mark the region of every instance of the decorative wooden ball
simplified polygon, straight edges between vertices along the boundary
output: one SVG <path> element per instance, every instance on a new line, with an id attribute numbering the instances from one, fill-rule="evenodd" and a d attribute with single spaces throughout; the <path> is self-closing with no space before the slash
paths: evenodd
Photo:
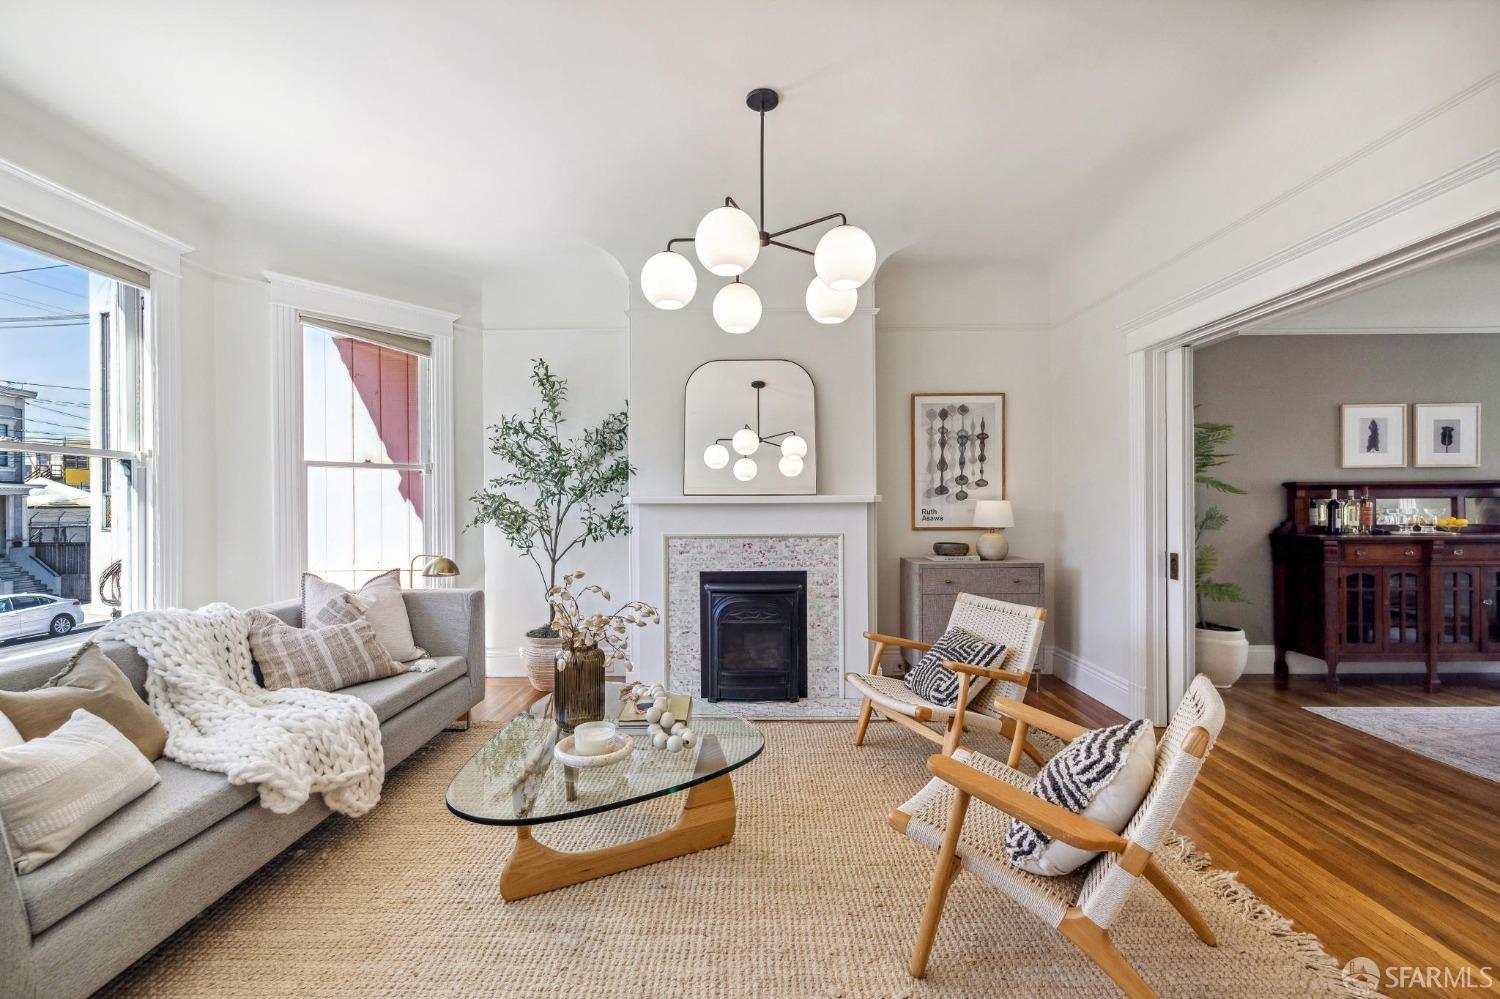
<path id="1" fill-rule="evenodd" d="M 684 728 L 681 733 L 677 734 L 676 738 L 680 739 L 682 747 L 691 747 L 696 743 L 697 739 L 696 733 L 691 728 Z"/>
<path id="2" fill-rule="evenodd" d="M 645 717 L 649 722 L 654 724 L 661 722 L 665 713 L 663 708 L 658 705 L 654 704 L 646 711 Z"/>
<path id="3" fill-rule="evenodd" d="M 672 735 L 667 739 L 666 748 L 670 751 L 675 752 L 683 749 L 683 741 L 680 735 Z"/>
<path id="4" fill-rule="evenodd" d="M 660 749 L 668 746 L 669 738 L 665 732 L 659 730 L 652 735 L 652 743 L 654 747 Z"/>
<path id="5" fill-rule="evenodd" d="M 670 735 L 680 735 L 687 727 L 685 723 L 681 721 L 675 721 L 670 727 Z"/>
<path id="6" fill-rule="evenodd" d="M 654 737 L 656 735 L 663 732 L 664 730 L 658 723 L 651 723 L 647 730 L 649 735 Z"/>
<path id="7" fill-rule="evenodd" d="M 669 730 L 677 720 L 675 716 L 669 711 L 663 711 L 660 715 L 658 719 L 663 728 Z"/>

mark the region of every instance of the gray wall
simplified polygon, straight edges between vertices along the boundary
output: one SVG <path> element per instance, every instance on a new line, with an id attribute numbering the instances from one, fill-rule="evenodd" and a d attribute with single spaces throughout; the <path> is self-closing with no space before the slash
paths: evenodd
<path id="1" fill-rule="evenodd" d="M 1240 583 L 1253 603 L 1246 605 L 1210 605 L 1207 617 L 1244 628 L 1252 645 L 1272 642 L 1271 568 L 1268 535 L 1282 520 L 1286 504 L 1280 483 L 1295 480 L 1419 479 L 1500 478 L 1500 333 L 1434 334 L 1240 336 L 1194 353 L 1195 396 L 1198 420 L 1233 423 L 1236 429 L 1231 462 L 1220 470 L 1221 477 L 1248 490 L 1245 496 L 1206 495 L 1200 489 L 1198 503 L 1216 503 L 1230 516 L 1230 526 L 1212 537 L 1222 559 L 1218 579 Z M 1342 469 L 1339 464 L 1339 407 L 1343 403 L 1481 402 L 1481 466 L 1467 469 Z"/>

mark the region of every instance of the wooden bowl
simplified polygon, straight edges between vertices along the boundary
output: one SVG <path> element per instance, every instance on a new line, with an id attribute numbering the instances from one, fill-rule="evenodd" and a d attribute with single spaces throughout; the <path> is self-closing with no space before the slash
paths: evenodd
<path id="1" fill-rule="evenodd" d="M 935 542 L 932 547 L 934 554 L 942 556 L 961 556 L 969 554 L 970 544 L 959 542 Z"/>

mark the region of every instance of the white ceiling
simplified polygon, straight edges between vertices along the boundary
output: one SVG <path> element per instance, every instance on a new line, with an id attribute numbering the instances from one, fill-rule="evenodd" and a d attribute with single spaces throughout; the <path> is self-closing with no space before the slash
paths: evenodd
<path id="1" fill-rule="evenodd" d="M 1043 259 L 1114 211 L 1149 174 L 1252 107 L 1263 92 L 1307 71 L 1332 44 L 1357 44 L 1357 23 L 1380 12 L 1363 0 L 1018 0 L 1007 2 L 714 2 L 678 0 L 626 4 L 263 0 L 237 3 L 0 1 L 0 83 L 159 168 L 232 216 L 489 267 L 517 259 L 537 239 L 582 240 L 612 250 L 632 273 L 641 257 L 673 235 L 690 234 L 698 218 L 728 193 L 754 213 L 756 117 L 742 103 L 747 90 L 765 84 L 783 92 L 783 106 L 767 117 L 770 229 L 840 209 L 871 231 L 882 251 Z"/>

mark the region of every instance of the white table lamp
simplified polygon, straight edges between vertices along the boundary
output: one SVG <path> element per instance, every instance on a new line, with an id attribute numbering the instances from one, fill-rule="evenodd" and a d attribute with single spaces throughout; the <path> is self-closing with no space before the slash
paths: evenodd
<path id="1" fill-rule="evenodd" d="M 1014 526 L 1014 517 L 1011 502 L 1006 500 L 978 500 L 976 505 L 973 523 L 975 527 L 988 529 L 978 538 L 977 549 L 982 560 L 996 561 L 1005 559 L 1009 552 L 1009 545 L 1002 529 Z"/>

